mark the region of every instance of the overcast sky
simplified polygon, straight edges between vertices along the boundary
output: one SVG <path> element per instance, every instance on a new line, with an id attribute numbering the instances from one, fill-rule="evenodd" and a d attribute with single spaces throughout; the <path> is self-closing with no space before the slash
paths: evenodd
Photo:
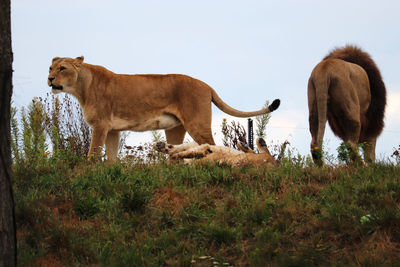
<path id="1" fill-rule="evenodd" d="M 202 80 L 214 88 L 223 100 L 235 108 L 246 111 L 260 109 L 266 101 L 281 98 L 281 107 L 272 114 L 268 129 L 268 142 L 279 143 L 287 140 L 303 155 L 307 155 L 311 138 L 308 130 L 307 81 L 314 66 L 334 47 L 350 44 L 358 45 L 370 54 L 380 68 L 388 91 L 388 105 L 386 111 L 385 128 L 377 143 L 377 158 L 387 158 L 400 143 L 400 1 L 360 1 L 337 0 L 333 1 L 249 1 L 217 0 L 187 1 L 165 0 L 127 1 L 71 0 L 67 1 L 47 0 L 16 0 L 12 3 L 12 34 L 14 58 L 14 104 L 19 107 L 27 105 L 33 97 L 46 95 L 50 90 L 46 83 L 49 66 L 53 57 L 75 57 L 83 55 L 87 63 L 102 65 L 116 73 L 183 73 Z M 213 130 L 216 142 L 221 145 L 220 125 L 223 118 L 236 119 L 228 116 L 213 106 Z M 336 148 L 340 142 L 327 127 L 325 138 L 332 154 L 336 155 Z M 150 133 L 132 135 L 128 142 L 133 145 L 150 140 Z"/>

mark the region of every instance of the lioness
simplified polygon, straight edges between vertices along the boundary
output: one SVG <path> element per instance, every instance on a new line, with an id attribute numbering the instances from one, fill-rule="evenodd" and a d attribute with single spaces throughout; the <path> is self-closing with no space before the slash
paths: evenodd
<path id="1" fill-rule="evenodd" d="M 155 148 L 157 151 L 165 153 L 169 155 L 171 160 L 176 160 L 183 159 L 185 163 L 208 163 L 217 162 L 220 164 L 226 164 L 234 167 L 247 166 L 263 166 L 276 167 L 278 164 L 269 151 L 263 138 L 258 138 L 256 142 L 258 148 L 261 153 L 256 153 L 248 147 L 240 143 L 237 144 L 241 151 L 228 147 L 205 144 L 199 145 L 195 142 L 177 145 L 173 145 L 163 142 L 159 142 L 155 144 Z"/>
<path id="2" fill-rule="evenodd" d="M 315 163 L 322 164 L 322 156 L 320 151 L 327 119 L 333 132 L 344 141 L 349 143 L 352 151 L 351 155 L 353 162 L 359 159 L 357 144 L 363 143 L 364 159 L 368 162 L 375 162 L 375 151 L 376 141 L 384 126 L 384 114 L 386 103 L 386 90 L 379 69 L 369 55 L 356 46 L 347 46 L 334 50 L 321 61 L 312 72 L 308 84 L 308 99 L 310 132 L 312 136 L 311 151 Z"/>
<path id="3" fill-rule="evenodd" d="M 92 127 L 92 136 L 89 154 L 98 154 L 105 143 L 107 157 L 111 160 L 115 159 L 117 155 L 119 142 L 119 132 L 124 130 L 141 131 L 164 129 L 168 144 L 181 144 L 187 131 L 198 144 L 214 144 L 211 128 L 211 102 L 227 114 L 239 117 L 249 117 L 267 113 L 277 109 L 281 101 L 277 99 L 268 107 L 254 112 L 245 112 L 234 109 L 223 102 L 212 88 L 203 82 L 188 76 L 175 74 L 163 75 L 128 75 L 116 74 L 101 66 L 92 65 L 83 63 L 84 56 L 75 58 L 54 58 L 50 67 L 48 79 L 48 84 L 52 89 L 53 93 L 65 92 L 71 94 L 77 98 L 82 108 L 85 119 Z"/>

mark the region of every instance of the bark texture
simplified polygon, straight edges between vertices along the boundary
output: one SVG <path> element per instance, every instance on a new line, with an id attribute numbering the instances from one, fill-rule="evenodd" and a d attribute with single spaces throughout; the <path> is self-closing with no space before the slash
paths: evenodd
<path id="1" fill-rule="evenodd" d="M 5 266 L 16 266 L 17 262 L 16 245 L 16 230 L 14 210 L 14 204 L 11 179 L 11 174 L 10 117 L 10 112 L 12 89 L 12 65 L 13 57 L 11 43 L 10 3 L 10 0 L 0 0 L 0 267 Z"/>

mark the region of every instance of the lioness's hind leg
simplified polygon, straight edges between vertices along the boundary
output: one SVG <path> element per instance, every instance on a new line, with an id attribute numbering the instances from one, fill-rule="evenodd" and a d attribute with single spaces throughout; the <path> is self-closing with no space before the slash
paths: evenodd
<path id="1" fill-rule="evenodd" d="M 171 129 L 165 130 L 165 133 L 168 145 L 169 144 L 182 144 L 186 133 L 186 131 L 182 124 Z"/>
<path id="2" fill-rule="evenodd" d="M 109 131 L 105 142 L 106 148 L 106 153 L 108 160 L 113 161 L 116 159 L 118 153 L 120 138 L 120 132 L 118 131 Z"/>
<path id="3" fill-rule="evenodd" d="M 193 124 L 186 128 L 191 136 L 194 140 L 196 142 L 200 145 L 203 144 L 215 145 L 215 143 L 212 134 L 211 127 L 209 126 L 205 126 L 203 129 L 200 125 L 193 125 Z"/>
<path id="4" fill-rule="evenodd" d="M 185 112 L 183 115 L 184 127 L 194 140 L 196 142 L 200 145 L 205 144 L 215 145 L 215 143 L 212 135 L 211 122 L 212 115 L 211 114 L 211 106 L 208 101 L 204 101 L 196 105 L 192 105 L 189 107 L 185 107 Z"/>

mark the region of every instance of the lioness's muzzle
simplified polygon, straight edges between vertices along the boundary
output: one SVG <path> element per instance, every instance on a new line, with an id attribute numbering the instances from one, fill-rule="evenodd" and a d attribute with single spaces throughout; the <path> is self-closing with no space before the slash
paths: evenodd
<path id="1" fill-rule="evenodd" d="M 49 84 L 49 86 L 53 88 L 51 89 L 59 90 L 63 90 L 63 87 L 61 86 L 57 86 L 52 83 L 55 78 L 54 77 L 50 77 L 48 78 Z"/>

